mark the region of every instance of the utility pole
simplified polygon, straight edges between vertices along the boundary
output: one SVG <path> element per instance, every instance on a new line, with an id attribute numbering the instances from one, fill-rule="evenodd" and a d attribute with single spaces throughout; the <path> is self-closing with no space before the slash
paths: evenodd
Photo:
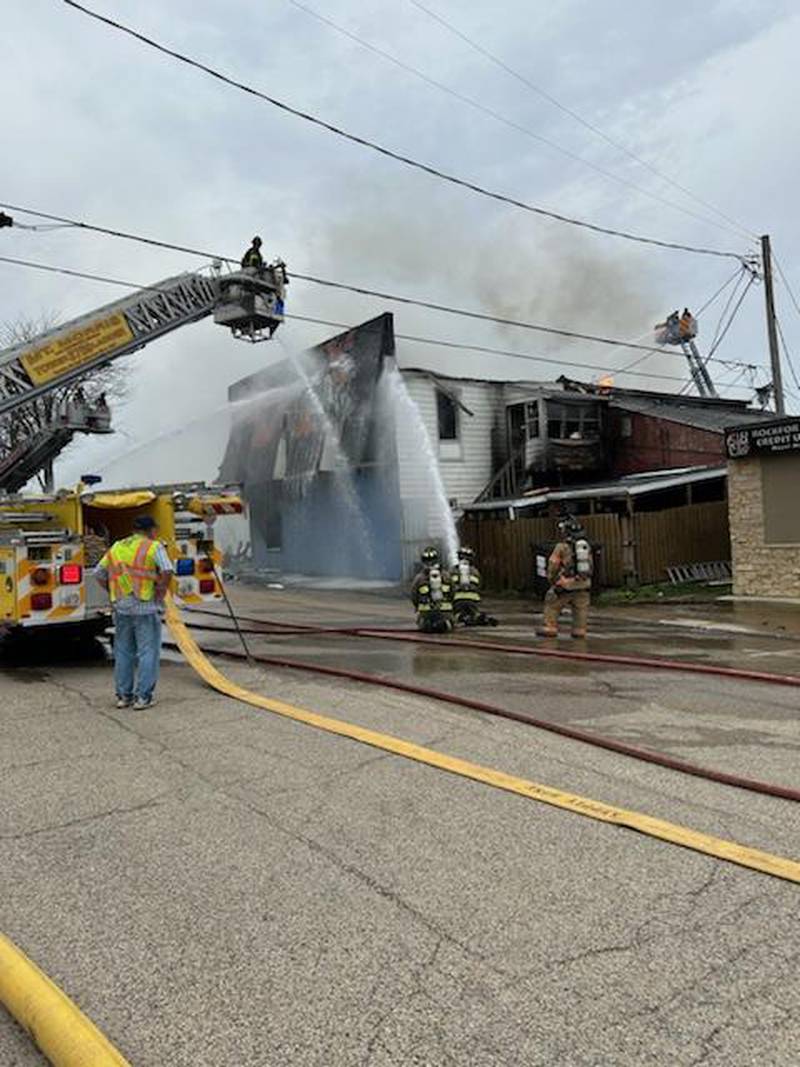
<path id="1" fill-rule="evenodd" d="M 780 359 L 780 353 L 776 326 L 770 240 L 769 235 L 762 235 L 761 240 L 762 262 L 765 293 L 767 328 L 772 374 L 772 380 L 776 414 L 785 415 L 785 410 Z"/>

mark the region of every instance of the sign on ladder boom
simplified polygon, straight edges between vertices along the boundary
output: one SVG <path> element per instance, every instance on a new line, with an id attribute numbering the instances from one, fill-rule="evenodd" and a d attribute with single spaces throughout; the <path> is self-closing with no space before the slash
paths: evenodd
<path id="1" fill-rule="evenodd" d="M 255 342 L 269 339 L 284 319 L 284 296 L 288 278 L 282 260 L 269 265 L 224 273 L 217 262 L 208 273 L 186 273 L 161 281 L 45 332 L 35 338 L 0 351 L 0 415 L 6 414 L 45 394 L 73 382 L 171 332 L 212 315 L 216 323 L 228 327 L 235 338 Z"/>

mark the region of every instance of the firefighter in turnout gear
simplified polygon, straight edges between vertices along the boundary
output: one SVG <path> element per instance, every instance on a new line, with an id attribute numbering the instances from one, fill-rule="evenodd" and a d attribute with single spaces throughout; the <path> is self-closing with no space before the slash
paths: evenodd
<path id="1" fill-rule="evenodd" d="M 447 569 L 442 566 L 438 550 L 429 546 L 421 553 L 421 567 L 412 584 L 411 597 L 416 613 L 417 628 L 426 633 L 445 633 L 453 630 L 453 608 L 450 578 Z"/>
<path id="2" fill-rule="evenodd" d="M 264 267 L 264 261 L 260 250 L 262 244 L 262 240 L 260 236 L 255 236 L 252 241 L 251 245 L 246 251 L 241 261 L 241 265 L 242 269 L 252 269 L 259 273 L 263 271 Z"/>
<path id="3" fill-rule="evenodd" d="M 451 574 L 451 581 L 455 622 L 468 626 L 496 626 L 498 621 L 481 610 L 481 575 L 474 562 L 475 557 L 474 549 L 463 545 L 458 552 L 457 562 Z"/>
<path id="4" fill-rule="evenodd" d="M 568 607 L 572 614 L 572 637 L 582 638 L 586 637 L 593 567 L 593 559 L 591 546 L 581 526 L 574 518 L 568 516 L 558 521 L 559 540 L 548 559 L 548 579 L 550 587 L 545 597 L 543 626 L 539 631 L 540 636 L 554 637 L 558 635 L 558 620 L 563 609 Z"/>

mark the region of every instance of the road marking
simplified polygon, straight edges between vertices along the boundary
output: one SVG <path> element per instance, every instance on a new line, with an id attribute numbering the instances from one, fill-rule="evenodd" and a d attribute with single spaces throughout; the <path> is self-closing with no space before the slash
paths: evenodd
<path id="1" fill-rule="evenodd" d="M 49 978 L 8 938 L 0 933 L 0 1001 L 8 1011 L 32 1037 L 34 1042 L 54 1067 L 132 1067 L 122 1055 L 54 982 Z"/>
<path id="2" fill-rule="evenodd" d="M 800 862 L 711 836 L 667 821 L 560 790 L 439 752 L 414 743 L 257 694 L 232 682 L 211 664 L 190 635 L 170 600 L 167 605 L 167 622 L 175 640 L 190 665 L 207 684 L 224 694 L 255 707 L 316 728 L 476 781 L 600 821 L 633 829 L 652 837 L 779 878 L 800 884 Z"/>

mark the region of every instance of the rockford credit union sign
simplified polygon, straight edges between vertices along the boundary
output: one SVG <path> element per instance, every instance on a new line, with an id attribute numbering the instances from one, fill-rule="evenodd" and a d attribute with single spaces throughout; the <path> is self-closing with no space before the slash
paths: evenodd
<path id="1" fill-rule="evenodd" d="M 726 430 L 725 439 L 728 458 L 735 459 L 758 454 L 772 454 L 800 452 L 800 418 L 795 417 L 775 422 Z"/>

